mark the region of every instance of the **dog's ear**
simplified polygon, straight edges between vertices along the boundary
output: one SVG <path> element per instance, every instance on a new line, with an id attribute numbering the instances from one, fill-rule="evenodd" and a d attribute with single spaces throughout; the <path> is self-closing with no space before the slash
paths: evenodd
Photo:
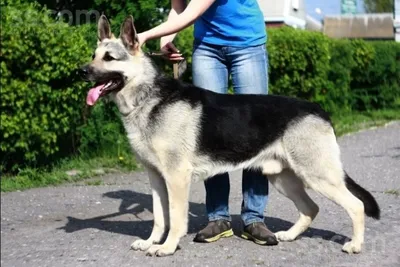
<path id="1" fill-rule="evenodd" d="M 105 39 L 107 38 L 110 39 L 114 36 L 113 35 L 111 31 L 111 27 L 109 22 L 106 16 L 102 14 L 98 22 L 98 41 L 101 42 Z"/>
<path id="2" fill-rule="evenodd" d="M 128 16 L 123 23 L 121 27 L 121 29 L 120 38 L 127 49 L 131 52 L 137 51 L 139 47 L 138 35 L 134 26 L 134 20 L 132 16 Z"/>

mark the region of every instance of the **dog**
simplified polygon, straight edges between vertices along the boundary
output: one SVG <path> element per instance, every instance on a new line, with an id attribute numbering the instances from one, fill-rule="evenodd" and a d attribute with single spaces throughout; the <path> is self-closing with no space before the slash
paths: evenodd
<path id="1" fill-rule="evenodd" d="M 121 26 L 118 39 L 112 34 L 110 24 L 106 16 L 102 15 L 98 22 L 98 43 L 91 62 L 80 68 L 80 74 L 87 81 L 96 84 L 88 93 L 86 103 L 92 106 L 102 97 L 114 102 L 118 108 L 131 146 L 136 157 L 147 170 L 152 190 L 154 223 L 151 235 L 145 240 L 137 240 L 130 246 L 135 250 L 147 251 L 147 255 L 165 256 L 174 254 L 178 247 L 180 238 L 187 234 L 189 193 L 191 181 L 201 181 L 218 174 L 245 168 L 260 170 L 278 191 L 293 201 L 299 212 L 299 219 L 289 230 L 274 233 L 279 241 L 293 241 L 309 227 L 319 210 L 304 188 L 310 188 L 331 200 L 345 209 L 352 221 L 353 232 L 351 241 L 344 244 L 342 250 L 348 253 L 360 253 L 364 239 L 365 215 L 376 219 L 380 219 L 380 208 L 373 196 L 349 177 L 342 165 L 339 148 L 332 123 L 327 113 L 317 104 L 296 98 L 270 95 L 232 95 L 215 93 L 167 76 L 160 72 L 150 58 L 141 50 L 132 16 L 127 17 Z M 166 231 L 168 233 L 164 243 L 160 244 Z"/>

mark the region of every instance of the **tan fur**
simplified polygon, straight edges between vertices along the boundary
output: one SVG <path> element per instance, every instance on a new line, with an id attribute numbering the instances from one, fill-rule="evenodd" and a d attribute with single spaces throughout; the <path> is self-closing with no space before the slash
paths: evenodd
<path id="1" fill-rule="evenodd" d="M 168 200 L 167 189 L 165 183 L 161 174 L 156 170 L 149 168 L 148 169 L 149 178 L 152 189 L 153 209 L 154 219 L 154 223 L 153 230 L 150 236 L 147 240 L 137 240 L 131 244 L 132 249 L 136 250 L 140 250 L 144 251 L 148 249 L 154 244 L 158 244 L 161 240 L 163 235 L 168 228 L 169 224 L 168 207 Z"/>
<path id="2" fill-rule="evenodd" d="M 318 206 L 317 206 L 313 200 L 309 197 L 304 188 L 303 183 L 290 169 L 285 169 L 280 173 L 268 176 L 269 180 L 278 191 L 293 201 L 297 208 L 299 212 L 299 219 L 289 230 L 285 231 L 281 231 L 276 233 L 278 240 L 283 241 L 292 241 L 309 227 L 312 221 L 316 216 L 319 210 Z"/>

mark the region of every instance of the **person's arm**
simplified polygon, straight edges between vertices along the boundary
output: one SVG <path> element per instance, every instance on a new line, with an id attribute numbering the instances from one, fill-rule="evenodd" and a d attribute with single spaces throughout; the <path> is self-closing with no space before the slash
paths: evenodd
<path id="1" fill-rule="evenodd" d="M 182 55 L 178 49 L 177 49 L 173 43 L 172 43 L 177 34 L 178 33 L 174 33 L 169 35 L 161 37 L 160 42 L 160 50 L 164 53 L 166 58 L 172 61 L 177 61 L 182 60 L 184 59 Z M 186 7 L 186 0 L 172 0 L 171 3 L 171 9 L 169 13 L 168 20 L 173 19 L 184 11 Z"/>
<path id="2" fill-rule="evenodd" d="M 140 46 L 147 41 L 169 35 L 175 34 L 179 31 L 189 26 L 208 9 L 215 0 L 191 0 L 185 9 L 184 6 L 184 1 L 180 0 L 172 0 L 172 9 L 175 11 L 171 13 L 167 21 L 147 31 L 140 33 L 139 36 Z M 184 10 L 180 11 L 183 6 Z"/>
<path id="3" fill-rule="evenodd" d="M 171 0 L 171 9 L 169 13 L 167 21 L 169 20 L 173 20 L 180 14 L 185 10 L 186 6 L 186 0 Z M 163 36 L 161 38 L 160 43 L 160 47 L 162 48 L 167 44 L 173 41 L 175 37 L 177 34 L 177 32 L 169 35 Z"/>

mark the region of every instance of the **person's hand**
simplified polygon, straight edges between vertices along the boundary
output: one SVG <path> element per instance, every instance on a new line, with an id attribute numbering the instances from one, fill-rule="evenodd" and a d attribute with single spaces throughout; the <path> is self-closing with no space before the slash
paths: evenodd
<path id="1" fill-rule="evenodd" d="M 161 48 L 161 52 L 165 53 L 164 54 L 164 57 L 172 61 L 179 61 L 184 59 L 182 55 L 172 42 L 166 42 L 164 45 L 162 41 L 161 42 L 160 44 Z"/>
<path id="2" fill-rule="evenodd" d="M 146 41 L 147 41 L 147 37 L 146 37 L 145 33 L 138 33 L 139 48 L 140 46 L 141 48 Z"/>

